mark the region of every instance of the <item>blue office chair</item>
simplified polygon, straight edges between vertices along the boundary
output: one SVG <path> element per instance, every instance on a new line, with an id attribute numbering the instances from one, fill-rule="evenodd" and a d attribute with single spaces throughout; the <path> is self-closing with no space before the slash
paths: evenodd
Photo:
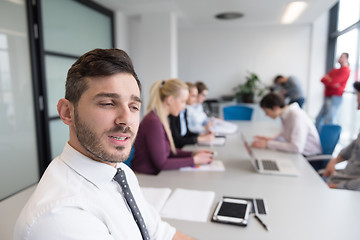
<path id="1" fill-rule="evenodd" d="M 232 106 L 227 106 L 223 108 L 223 112 L 224 120 L 243 120 L 250 121 L 252 118 L 253 112 L 253 108 L 247 106 L 239 105 L 230 105 Z"/>
<path id="2" fill-rule="evenodd" d="M 131 162 L 134 155 L 135 148 L 133 145 L 129 156 L 127 160 L 125 161 L 123 162 L 131 168 Z"/>
<path id="3" fill-rule="evenodd" d="M 314 168 L 315 170 L 319 170 L 326 167 L 328 161 L 332 158 L 332 154 L 337 144 L 340 137 L 341 131 L 342 130 L 341 126 L 333 124 L 327 124 L 322 127 L 319 134 L 322 148 L 322 154 L 313 156 L 310 156 L 306 157 L 306 158 Z"/>

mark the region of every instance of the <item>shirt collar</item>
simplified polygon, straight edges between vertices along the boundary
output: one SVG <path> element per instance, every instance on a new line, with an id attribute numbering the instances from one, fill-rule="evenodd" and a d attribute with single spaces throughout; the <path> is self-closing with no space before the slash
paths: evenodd
<path id="1" fill-rule="evenodd" d="M 99 188 L 111 182 L 113 178 L 116 173 L 117 169 L 107 164 L 100 162 L 98 162 L 84 155 L 72 147 L 67 143 L 66 144 L 62 153 L 60 156 L 60 159 L 78 174 L 85 178 Z M 121 167 L 121 164 L 116 165 Z"/>
<path id="2" fill-rule="evenodd" d="M 289 115 L 291 111 L 291 110 L 299 108 L 299 107 L 298 103 L 295 102 L 287 106 L 285 110 L 281 116 L 281 119 L 286 119 Z"/>

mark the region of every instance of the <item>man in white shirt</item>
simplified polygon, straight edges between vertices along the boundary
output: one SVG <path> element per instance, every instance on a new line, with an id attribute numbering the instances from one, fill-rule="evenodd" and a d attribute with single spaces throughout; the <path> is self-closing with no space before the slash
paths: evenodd
<path id="1" fill-rule="evenodd" d="M 141 105 L 140 92 L 141 86 L 129 57 L 124 51 L 117 49 L 95 49 L 81 56 L 71 67 L 67 77 L 65 98 L 59 100 L 57 108 L 60 117 L 65 124 L 69 126 L 70 138 L 60 156 L 56 157 L 50 164 L 41 179 L 35 191 L 22 211 L 15 226 L 14 240 L 56 240 L 79 239 L 93 240 L 144 239 L 133 215 L 127 202 L 120 186 L 114 179 L 118 168 L 124 171 L 128 184 L 140 213 L 150 239 L 192 239 L 161 220 L 159 214 L 146 201 L 143 196 L 136 177 L 132 170 L 122 163 L 127 159 L 136 136 L 140 120 L 139 112 Z"/>
<path id="2" fill-rule="evenodd" d="M 284 97 L 274 93 L 269 93 L 261 99 L 260 106 L 268 117 L 275 119 L 280 116 L 282 124 L 282 131 L 274 137 L 256 136 L 252 146 L 259 148 L 265 148 L 295 153 L 300 153 L 306 156 L 318 154 L 322 153 L 320 138 L 315 126 L 305 112 L 301 109 L 297 103 L 293 103 L 289 105 L 285 105 Z"/>

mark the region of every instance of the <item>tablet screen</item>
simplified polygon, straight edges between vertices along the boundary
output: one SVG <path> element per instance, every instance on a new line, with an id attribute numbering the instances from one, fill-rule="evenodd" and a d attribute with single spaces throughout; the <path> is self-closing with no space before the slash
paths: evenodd
<path id="1" fill-rule="evenodd" d="M 235 203 L 227 202 L 223 202 L 220 209 L 219 210 L 218 215 L 220 216 L 224 216 L 238 218 L 242 218 L 242 220 L 245 216 L 247 207 L 247 204 Z"/>

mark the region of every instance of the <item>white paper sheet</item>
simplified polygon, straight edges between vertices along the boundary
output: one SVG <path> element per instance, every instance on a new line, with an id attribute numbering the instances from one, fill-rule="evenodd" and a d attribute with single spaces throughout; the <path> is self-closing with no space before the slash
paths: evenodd
<path id="1" fill-rule="evenodd" d="M 201 165 L 194 167 L 186 167 L 180 168 L 180 171 L 225 171 L 225 168 L 223 162 L 219 160 L 214 160 L 211 164 Z"/>
<path id="2" fill-rule="evenodd" d="M 160 212 L 169 196 L 171 192 L 171 189 L 169 188 L 153 188 L 141 187 L 144 197 L 150 205 L 151 205 L 159 212 Z"/>
<path id="3" fill-rule="evenodd" d="M 198 145 L 205 146 L 223 146 L 225 144 L 226 140 L 226 138 L 224 137 L 216 137 L 215 139 L 210 142 L 204 142 L 198 143 Z"/>
<path id="4" fill-rule="evenodd" d="M 161 211 L 160 215 L 165 218 L 177 219 L 191 221 L 202 222 L 206 222 L 208 218 L 211 207 L 214 200 L 215 194 L 213 191 L 204 191 L 192 190 L 177 188 L 172 194 Z"/>
<path id="5" fill-rule="evenodd" d="M 232 134 L 236 132 L 238 130 L 238 126 L 235 124 L 228 121 L 227 121 L 220 119 L 214 119 L 214 124 L 211 128 L 211 131 L 218 135 Z"/>

